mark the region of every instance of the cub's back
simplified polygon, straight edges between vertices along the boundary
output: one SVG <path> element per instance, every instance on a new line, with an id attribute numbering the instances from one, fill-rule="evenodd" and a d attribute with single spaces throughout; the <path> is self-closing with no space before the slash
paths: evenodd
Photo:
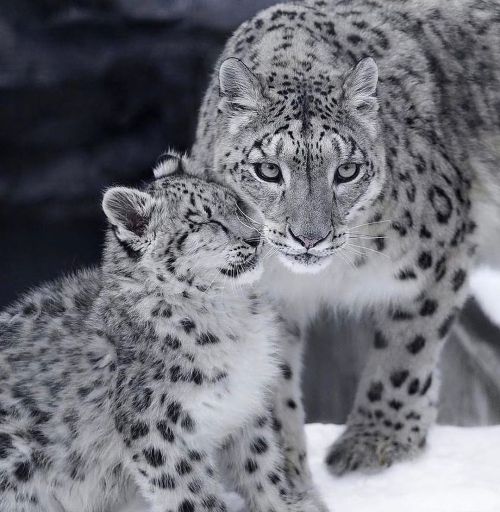
<path id="1" fill-rule="evenodd" d="M 2 385 L 0 391 L 0 407 L 4 408 L 8 405 L 29 409 L 46 410 L 60 406 L 60 400 L 67 396 L 67 389 L 82 387 L 78 384 L 90 383 L 83 376 L 85 372 L 91 371 L 103 354 L 103 344 L 98 342 L 99 326 L 90 319 L 93 304 L 101 288 L 99 270 L 80 272 L 70 277 L 63 278 L 37 288 L 0 313 L 0 381 Z"/>

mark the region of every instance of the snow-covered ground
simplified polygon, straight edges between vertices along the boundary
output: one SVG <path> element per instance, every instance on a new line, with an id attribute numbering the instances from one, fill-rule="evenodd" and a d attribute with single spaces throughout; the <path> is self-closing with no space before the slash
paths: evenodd
<path id="1" fill-rule="evenodd" d="M 323 462 L 327 447 L 342 432 L 342 427 L 332 425 L 312 424 L 307 426 L 309 456 L 315 480 L 331 512 L 500 512 L 500 426 L 475 428 L 465 428 L 436 426 L 431 431 L 426 452 L 416 460 L 401 463 L 378 474 L 369 475 L 357 474 L 336 478 L 329 474 Z M 124 512 L 146 512 L 148 507 L 132 503 Z M 235 512 L 240 508 L 242 502 L 234 495 L 229 498 Z"/>
<path id="2" fill-rule="evenodd" d="M 338 426 L 314 424 L 308 426 L 309 454 L 314 477 L 324 497 L 332 512 L 500 512 L 500 426 L 475 428 L 465 428 L 437 426 L 431 431 L 426 452 L 416 460 L 398 464 L 377 475 L 354 474 L 340 478 L 334 478 L 327 471 L 322 462 L 330 440 L 342 431 Z"/>

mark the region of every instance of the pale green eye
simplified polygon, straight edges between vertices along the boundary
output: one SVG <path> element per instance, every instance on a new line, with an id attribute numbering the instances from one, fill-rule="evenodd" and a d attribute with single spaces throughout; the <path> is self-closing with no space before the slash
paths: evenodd
<path id="1" fill-rule="evenodd" d="M 359 175 L 361 168 L 362 164 L 350 162 L 349 163 L 343 164 L 338 167 L 335 176 L 335 181 L 338 183 L 343 183 L 351 181 L 355 179 Z"/>
<path id="2" fill-rule="evenodd" d="M 281 171 L 280 167 L 276 164 L 267 162 L 262 163 L 254 164 L 256 173 L 259 178 L 265 181 L 272 182 L 280 182 L 282 177 Z"/>

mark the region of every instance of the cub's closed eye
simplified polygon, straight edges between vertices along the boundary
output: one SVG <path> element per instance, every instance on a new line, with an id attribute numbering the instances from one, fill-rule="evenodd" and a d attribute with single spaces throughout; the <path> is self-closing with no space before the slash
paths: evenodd
<path id="1" fill-rule="evenodd" d="M 337 184 L 344 183 L 352 181 L 357 178 L 361 171 L 363 164 L 359 163 L 350 162 L 341 165 L 337 168 L 334 179 Z"/>
<path id="2" fill-rule="evenodd" d="M 273 163 L 266 162 L 262 163 L 258 163 L 254 164 L 255 172 L 258 178 L 262 180 L 267 182 L 278 183 L 282 181 L 282 174 L 279 165 Z"/>
<path id="3" fill-rule="evenodd" d="M 216 225 L 222 229 L 225 233 L 228 233 L 229 231 L 222 223 L 216 220 L 210 219 L 211 220 L 207 223 L 209 224 Z"/>
<path id="4" fill-rule="evenodd" d="M 202 219 L 197 219 L 197 221 L 190 219 L 190 227 L 196 226 L 198 230 L 204 226 L 216 226 L 221 229 L 226 233 L 230 231 L 228 229 L 225 225 L 218 221 L 213 219 L 206 220 Z"/>

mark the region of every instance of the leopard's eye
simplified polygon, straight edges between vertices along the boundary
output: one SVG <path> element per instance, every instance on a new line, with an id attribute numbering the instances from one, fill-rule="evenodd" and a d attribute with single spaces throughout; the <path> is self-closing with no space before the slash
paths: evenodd
<path id="1" fill-rule="evenodd" d="M 265 162 L 266 163 L 260 163 L 254 164 L 255 172 L 258 177 L 264 181 L 276 183 L 280 182 L 282 179 L 282 175 L 280 167 L 277 164 Z"/>
<path id="2" fill-rule="evenodd" d="M 358 176 L 361 170 L 362 164 L 358 163 L 350 162 L 341 165 L 338 167 L 335 175 L 335 179 L 336 183 L 344 183 L 352 181 Z"/>

